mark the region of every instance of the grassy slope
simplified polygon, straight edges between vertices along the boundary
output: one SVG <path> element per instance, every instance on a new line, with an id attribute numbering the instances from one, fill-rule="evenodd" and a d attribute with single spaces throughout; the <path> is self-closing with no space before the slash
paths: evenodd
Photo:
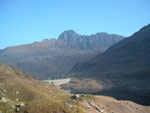
<path id="1" fill-rule="evenodd" d="M 15 108 L 11 107 L 21 103 L 25 103 L 27 104 L 26 106 L 21 108 L 19 112 L 22 113 L 49 113 L 71 113 L 75 112 L 76 113 L 80 113 L 82 112 L 80 104 L 76 100 L 72 100 L 70 95 L 61 90 L 56 87 L 51 85 L 51 84 L 44 83 L 36 80 L 31 79 L 33 78 L 28 78 L 24 77 L 20 70 L 13 69 L 6 65 L 0 64 L 0 97 L 4 97 L 8 100 L 7 103 L 0 103 L 0 111 L 3 111 L 3 113 L 12 112 L 15 110 L 13 109 Z M 74 107 L 69 107 L 71 105 Z M 15 92 L 19 92 L 18 94 Z M 18 100 L 18 101 L 15 100 L 19 99 Z M 67 105 L 65 104 L 66 102 L 67 104 Z"/>

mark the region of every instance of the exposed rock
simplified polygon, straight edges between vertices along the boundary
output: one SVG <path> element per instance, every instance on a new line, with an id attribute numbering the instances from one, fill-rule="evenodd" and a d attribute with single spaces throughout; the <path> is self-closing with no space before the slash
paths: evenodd
<path id="1" fill-rule="evenodd" d="M 50 90 L 49 92 L 51 93 L 54 92 Z"/>
<path id="2" fill-rule="evenodd" d="M 75 94 L 70 98 L 75 99 L 77 99 L 81 96 L 79 94 Z"/>
<path id="3" fill-rule="evenodd" d="M 6 93 L 7 91 L 5 89 L 1 89 L 3 93 Z"/>
<path id="4" fill-rule="evenodd" d="M 21 110 L 18 108 L 16 108 L 16 112 L 19 112 Z"/>
<path id="5" fill-rule="evenodd" d="M 17 99 L 16 97 L 16 101 L 19 101 L 18 97 Z"/>
<path id="6" fill-rule="evenodd" d="M 26 105 L 23 103 L 19 104 L 17 104 L 16 107 L 24 107 Z"/>
<path id="7" fill-rule="evenodd" d="M 15 106 L 12 104 L 10 104 L 11 108 L 15 109 Z"/>
<path id="8" fill-rule="evenodd" d="M 7 99 L 3 97 L 1 97 L 0 100 L 1 103 L 6 103 L 7 101 Z"/>
<path id="9" fill-rule="evenodd" d="M 19 94 L 19 91 L 14 92 L 17 94 Z"/>

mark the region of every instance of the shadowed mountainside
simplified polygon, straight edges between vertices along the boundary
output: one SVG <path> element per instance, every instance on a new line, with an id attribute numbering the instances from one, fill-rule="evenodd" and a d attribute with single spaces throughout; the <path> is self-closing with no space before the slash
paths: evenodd
<path id="1" fill-rule="evenodd" d="M 150 99 L 150 25 L 147 25 L 131 36 L 127 38 L 122 40 L 116 44 L 112 46 L 107 50 L 103 53 L 98 55 L 87 62 L 78 64 L 71 70 L 72 76 L 77 77 L 87 77 L 94 78 L 104 87 L 105 91 L 105 95 L 111 94 L 111 92 L 115 92 L 112 90 L 115 89 L 116 94 L 118 94 L 122 92 L 127 92 L 140 96 L 144 96 L 140 98 Z M 142 104 L 146 104 L 150 105 L 150 102 L 147 101 Z M 98 94 L 102 94 L 99 91 Z"/>

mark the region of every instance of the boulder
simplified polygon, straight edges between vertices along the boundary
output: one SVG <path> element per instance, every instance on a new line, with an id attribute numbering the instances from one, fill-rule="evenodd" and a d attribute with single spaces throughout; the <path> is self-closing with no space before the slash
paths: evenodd
<path id="1" fill-rule="evenodd" d="M 19 91 L 14 92 L 17 94 L 19 94 Z"/>
<path id="2" fill-rule="evenodd" d="M 18 97 L 17 99 L 16 97 L 16 101 L 19 101 Z"/>
<path id="3" fill-rule="evenodd" d="M 6 103 L 7 101 L 8 100 L 3 97 L 1 97 L 0 100 L 1 103 Z"/>
<path id="4" fill-rule="evenodd" d="M 77 99 L 81 96 L 78 94 L 73 95 L 71 98 L 73 99 Z"/>
<path id="5" fill-rule="evenodd" d="M 16 107 L 24 107 L 26 105 L 23 103 L 19 104 L 17 104 Z"/>

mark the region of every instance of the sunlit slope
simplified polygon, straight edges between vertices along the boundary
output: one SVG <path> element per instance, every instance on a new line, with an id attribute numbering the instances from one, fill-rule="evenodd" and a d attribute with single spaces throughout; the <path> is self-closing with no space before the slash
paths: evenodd
<path id="1" fill-rule="evenodd" d="M 1 96 L 0 105 L 0 111 L 3 111 L 3 113 L 15 112 L 17 110 L 21 113 L 45 113 L 49 112 L 50 113 L 73 113 L 73 112 L 77 113 L 81 113 L 81 108 L 80 104 L 76 101 L 72 100 L 70 95 L 61 90 L 54 86 L 50 84 L 44 83 L 30 78 L 31 75 L 29 74 L 24 75 L 20 70 L 11 68 L 10 67 L 6 65 L 0 64 L 0 98 Z M 19 105 L 23 104 L 23 107 L 17 107 L 15 106 L 19 104 Z M 64 104 L 67 103 L 68 105 Z"/>

